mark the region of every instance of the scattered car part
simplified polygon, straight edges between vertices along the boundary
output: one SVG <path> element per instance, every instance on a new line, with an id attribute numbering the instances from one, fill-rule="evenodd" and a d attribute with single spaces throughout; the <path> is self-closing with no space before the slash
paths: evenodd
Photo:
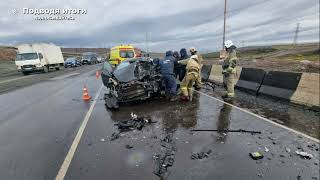
<path id="1" fill-rule="evenodd" d="M 263 147 L 265 148 L 265 152 L 269 152 L 269 149 L 267 147 Z"/>
<path id="2" fill-rule="evenodd" d="M 310 159 L 313 158 L 313 155 L 306 152 L 300 151 L 295 151 L 297 155 L 300 155 L 298 156 L 302 157 L 306 159 Z"/>
<path id="3" fill-rule="evenodd" d="M 246 130 L 240 129 L 236 130 L 224 129 L 220 130 L 216 129 L 192 129 L 194 130 L 190 130 L 193 131 L 198 132 L 207 131 L 222 132 L 226 132 L 224 133 L 231 132 L 239 132 L 246 133 L 257 134 L 261 134 L 261 131 L 256 131 Z"/>
<path id="4" fill-rule="evenodd" d="M 150 121 L 152 120 L 144 117 L 139 117 L 136 115 L 132 113 L 131 114 L 131 118 L 128 120 L 122 121 L 115 124 L 121 132 L 126 131 L 132 130 L 135 129 L 141 130 L 145 125 L 146 124 L 150 124 L 155 122 Z"/>
<path id="5" fill-rule="evenodd" d="M 110 141 L 113 141 L 119 138 L 120 137 L 120 133 L 113 133 L 111 136 Z"/>
<path id="6" fill-rule="evenodd" d="M 264 157 L 262 153 L 260 152 L 253 152 L 249 153 L 250 157 L 255 160 L 262 159 Z"/>
<path id="7" fill-rule="evenodd" d="M 160 154 L 156 154 L 154 157 L 155 163 L 156 168 L 155 166 L 154 174 L 162 178 L 166 178 L 169 174 L 169 167 L 173 166 L 174 162 L 175 151 L 176 151 L 175 143 L 173 140 L 172 134 L 168 134 L 167 136 L 160 141 L 161 146 L 165 148 L 165 150 L 164 152 Z"/>
<path id="8" fill-rule="evenodd" d="M 194 153 L 191 155 L 191 159 L 199 159 L 208 158 L 210 153 L 212 152 L 212 150 L 208 150 L 207 152 Z"/>
<path id="9" fill-rule="evenodd" d="M 134 147 L 130 145 L 128 145 L 124 146 L 128 149 L 132 149 Z"/>

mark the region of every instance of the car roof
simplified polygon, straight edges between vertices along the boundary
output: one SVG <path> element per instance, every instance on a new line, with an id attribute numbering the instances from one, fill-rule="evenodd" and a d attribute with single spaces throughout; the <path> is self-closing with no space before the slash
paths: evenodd
<path id="1" fill-rule="evenodd" d="M 111 50 L 122 49 L 132 49 L 133 51 L 134 47 L 131 45 L 121 45 L 113 47 L 112 46 Z"/>

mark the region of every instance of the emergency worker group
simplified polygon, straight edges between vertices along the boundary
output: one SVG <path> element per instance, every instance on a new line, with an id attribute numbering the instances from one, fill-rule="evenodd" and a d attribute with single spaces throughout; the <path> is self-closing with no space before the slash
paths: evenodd
<path id="1" fill-rule="evenodd" d="M 171 101 L 176 101 L 178 98 L 178 92 L 180 92 L 180 99 L 183 101 L 192 101 L 193 88 L 199 90 L 202 84 L 201 79 L 201 71 L 203 58 L 202 57 L 196 48 L 192 47 L 189 49 L 190 55 L 189 56 L 186 49 L 183 48 L 179 51 L 181 52 L 168 50 L 165 54 L 164 59 L 159 61 L 160 70 L 162 75 L 167 99 Z M 226 54 L 222 59 L 223 63 L 222 66 L 223 82 L 225 90 L 226 90 L 222 98 L 234 98 L 235 96 L 234 85 L 235 87 L 236 68 L 237 60 L 236 51 L 236 47 L 230 39 L 224 42 Z M 179 87 L 177 84 L 177 79 L 181 82 Z"/>

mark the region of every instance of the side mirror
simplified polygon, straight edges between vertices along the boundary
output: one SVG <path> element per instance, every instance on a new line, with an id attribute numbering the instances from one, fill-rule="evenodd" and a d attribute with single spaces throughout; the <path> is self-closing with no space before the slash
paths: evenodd
<path id="1" fill-rule="evenodd" d="M 43 59 L 43 56 L 40 52 L 39 54 L 39 58 L 42 59 Z"/>

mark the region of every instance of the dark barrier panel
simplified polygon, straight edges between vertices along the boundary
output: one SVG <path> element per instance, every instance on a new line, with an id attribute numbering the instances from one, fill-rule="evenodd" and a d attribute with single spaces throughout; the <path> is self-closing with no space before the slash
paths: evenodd
<path id="1" fill-rule="evenodd" d="M 262 94 L 289 100 L 297 88 L 298 85 L 302 75 L 302 73 L 286 72 L 275 71 L 271 71 L 266 74 L 266 75 L 258 94 Z"/>
<path id="2" fill-rule="evenodd" d="M 207 81 L 209 78 L 211 72 L 212 66 L 213 65 L 203 65 L 201 71 L 201 76 L 203 81 Z"/>
<path id="3" fill-rule="evenodd" d="M 242 68 L 242 70 L 238 81 L 236 85 L 236 88 L 243 90 L 244 90 L 256 93 L 258 92 L 261 85 L 266 74 L 266 72 L 265 71 L 261 69 L 247 68 Z"/>

